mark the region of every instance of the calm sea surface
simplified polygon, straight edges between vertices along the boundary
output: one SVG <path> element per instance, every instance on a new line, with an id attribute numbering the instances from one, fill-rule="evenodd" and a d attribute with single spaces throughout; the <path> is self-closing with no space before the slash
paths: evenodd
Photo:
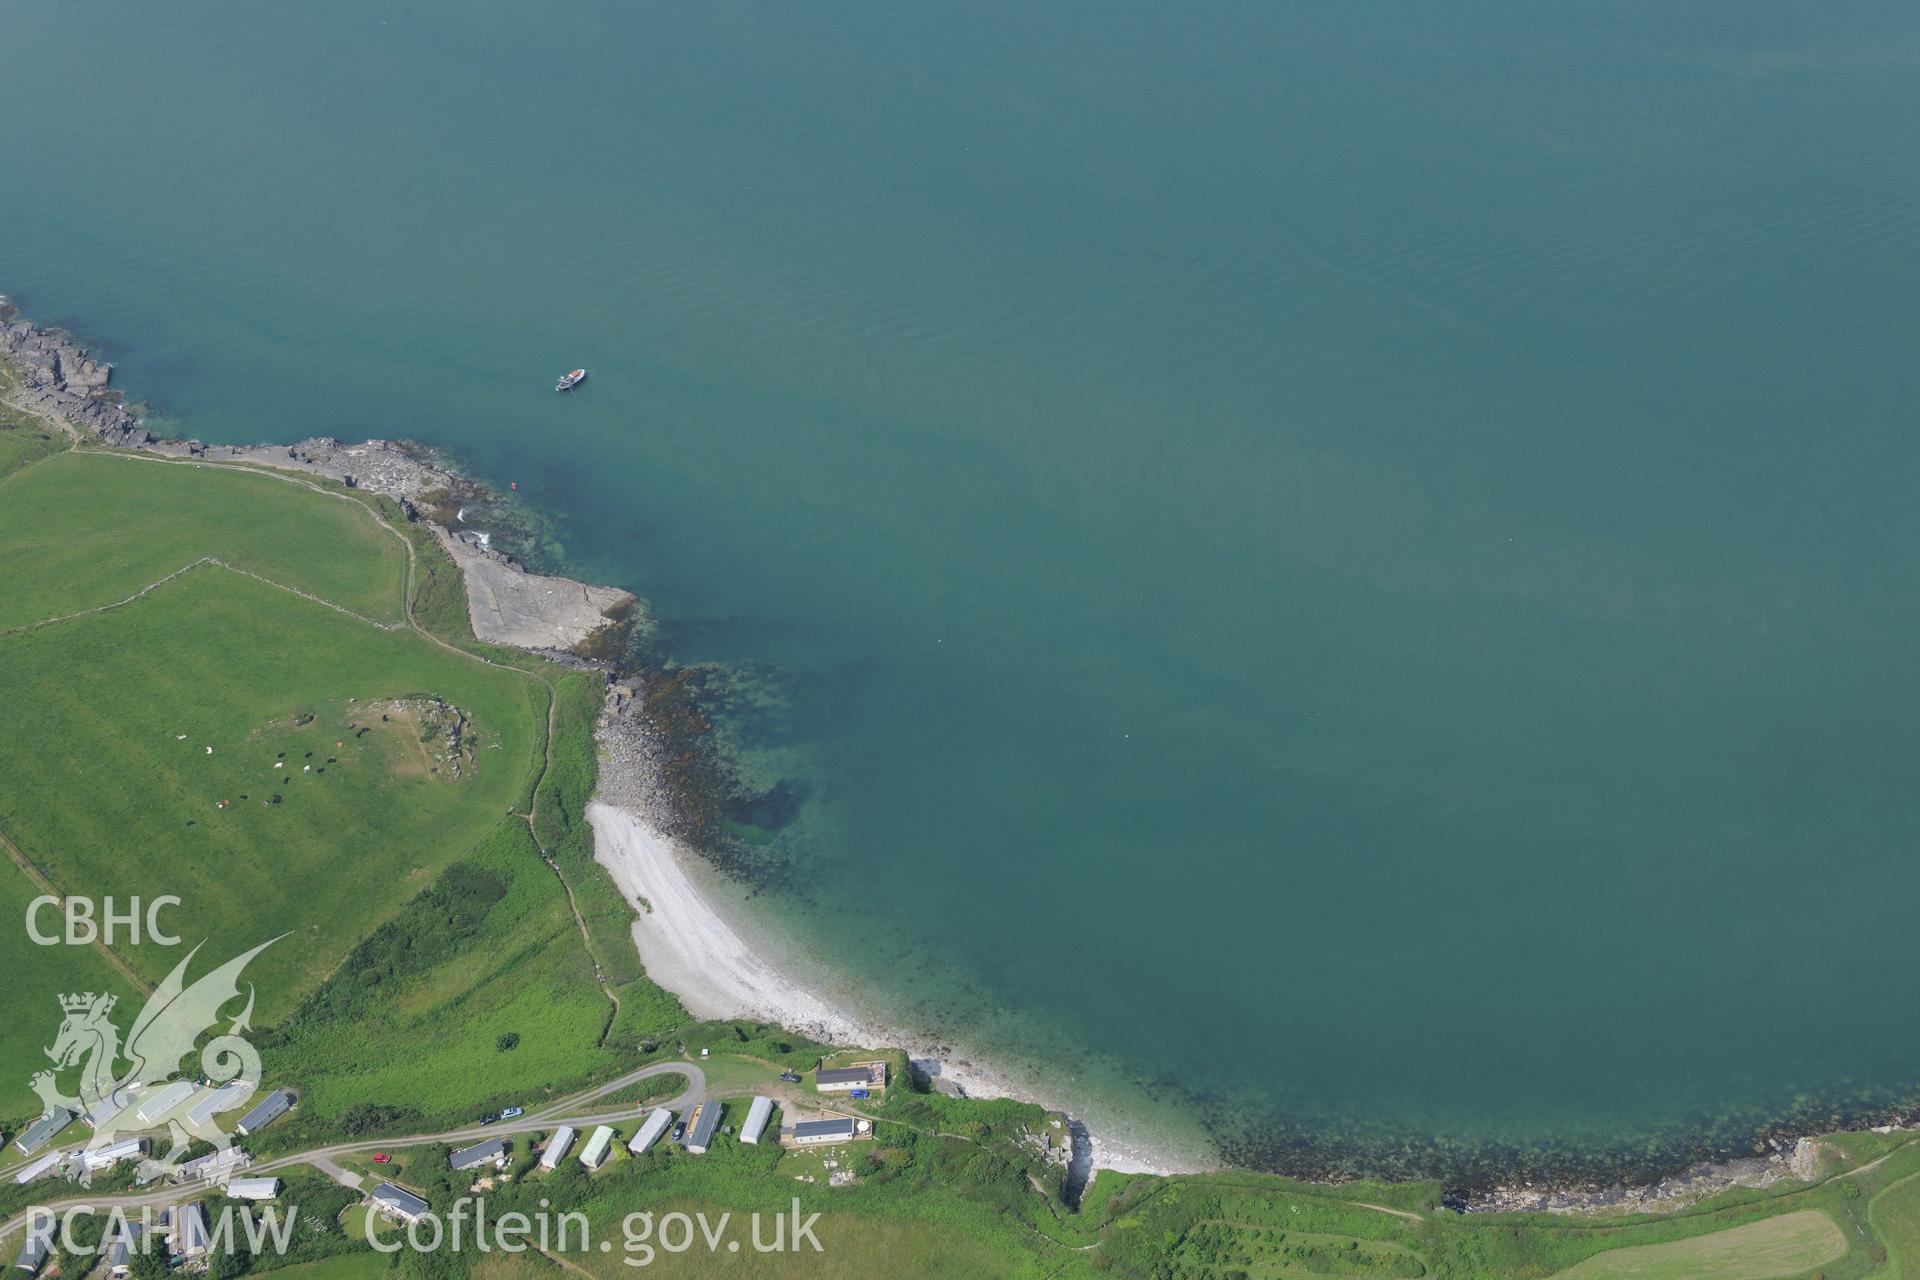
<path id="1" fill-rule="evenodd" d="M 403 434 L 450 446 L 554 515 L 566 564 L 649 597 L 676 657 L 749 668 L 728 722 L 756 775 L 805 799 L 771 846 L 811 887 L 790 914 L 856 971 L 866 999 L 1095 1088 L 1152 1087 L 1169 1110 L 1205 1116 L 1236 1158 L 1286 1163 L 1332 1134 L 1350 1150 L 1403 1136 L 1626 1145 L 1920 1090 L 1920 1020 L 1912 1016 L 1913 905 L 1920 890 L 1920 437 L 1920 16 L 1910 3 L 1490 3 L 1480 0 L 900 4 L 453 0 L 305 5 L 6 4 L 0 135 L 0 289 L 104 342 L 122 377 L 209 441 Z M 548 388 L 574 364 L 594 378 L 571 400 Z"/>

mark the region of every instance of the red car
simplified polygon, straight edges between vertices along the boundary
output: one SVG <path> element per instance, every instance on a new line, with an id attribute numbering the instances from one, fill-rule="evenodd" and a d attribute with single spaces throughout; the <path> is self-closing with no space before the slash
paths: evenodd
<path id="1" fill-rule="evenodd" d="M 373 1162 L 379 1164 L 389 1164 L 392 1158 L 388 1153 L 375 1153 L 372 1157 Z"/>

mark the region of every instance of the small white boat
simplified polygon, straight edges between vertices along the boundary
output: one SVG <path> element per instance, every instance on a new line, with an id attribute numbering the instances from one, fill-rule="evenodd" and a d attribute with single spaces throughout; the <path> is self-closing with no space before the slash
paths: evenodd
<path id="1" fill-rule="evenodd" d="M 560 392 L 566 392 L 572 390 L 587 378 L 589 372 L 583 368 L 573 370 L 560 377 L 556 384 L 555 391 Z"/>

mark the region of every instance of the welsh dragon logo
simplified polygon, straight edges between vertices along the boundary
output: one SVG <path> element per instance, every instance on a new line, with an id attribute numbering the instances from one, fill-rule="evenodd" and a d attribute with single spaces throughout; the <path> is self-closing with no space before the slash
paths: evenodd
<path id="1" fill-rule="evenodd" d="M 141 1117 L 139 1106 L 173 1081 L 185 1060 L 197 1050 L 199 1072 L 187 1074 L 214 1089 L 226 1087 L 227 1101 L 212 1110 L 198 1107 L 202 1095 L 169 1109 L 165 1122 L 171 1148 L 161 1155 L 158 1144 L 142 1161 L 136 1177 L 144 1183 L 178 1170 L 183 1155 L 197 1139 L 224 1153 L 231 1145 L 231 1137 L 215 1123 L 216 1116 L 244 1105 L 261 1080 L 260 1055 L 242 1034 L 249 1029 L 255 994 L 251 982 L 246 987 L 246 1006 L 203 1046 L 200 1039 L 222 1021 L 222 1010 L 240 996 L 240 975 L 248 963 L 276 939 L 271 939 L 188 984 L 185 973 L 200 949 L 197 945 L 150 997 L 123 1042 L 110 1017 L 118 998 L 89 992 L 59 997 L 64 1018 L 53 1044 L 45 1051 L 55 1066 L 34 1074 L 31 1085 L 49 1110 L 60 1107 L 95 1124 L 88 1146 L 68 1165 L 69 1177 L 86 1187 L 94 1174 L 87 1157 L 134 1134 L 157 1127 L 162 1116 Z M 57 1080 L 76 1067 L 80 1070 L 76 1094 L 64 1093 Z"/>

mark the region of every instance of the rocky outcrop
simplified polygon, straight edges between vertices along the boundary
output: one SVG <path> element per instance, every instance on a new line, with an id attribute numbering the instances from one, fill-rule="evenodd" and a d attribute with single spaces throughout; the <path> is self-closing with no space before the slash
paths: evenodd
<path id="1" fill-rule="evenodd" d="M 107 390 L 113 366 L 94 360 L 63 331 L 39 328 L 16 316 L 0 295 L 0 359 L 19 370 L 24 384 L 15 398 L 24 411 L 59 421 L 112 447 L 137 448 L 155 454 L 242 463 L 305 472 L 397 499 L 408 518 L 429 526 L 464 573 L 473 630 L 481 640 L 563 655 L 609 624 L 609 613 L 636 608 L 639 602 L 629 592 L 528 572 L 506 555 L 488 546 L 485 534 L 465 530 L 455 533 L 420 509 L 449 494 L 481 492 L 480 487 L 438 464 L 426 450 L 401 442 L 371 440 L 350 444 L 331 437 L 314 437 L 289 445 L 208 445 L 196 440 L 157 439 L 123 403 L 119 392 Z"/>
<path id="2" fill-rule="evenodd" d="M 39 416 L 63 421 L 75 430 L 96 435 L 103 442 L 114 447 L 140 447 L 153 440 L 140 418 L 124 406 L 120 393 L 108 389 L 112 371 L 111 364 L 95 361 L 70 335 L 58 330 L 42 329 L 16 317 L 0 297 L 0 356 L 21 370 L 24 382 L 16 398 L 20 408 Z"/>

